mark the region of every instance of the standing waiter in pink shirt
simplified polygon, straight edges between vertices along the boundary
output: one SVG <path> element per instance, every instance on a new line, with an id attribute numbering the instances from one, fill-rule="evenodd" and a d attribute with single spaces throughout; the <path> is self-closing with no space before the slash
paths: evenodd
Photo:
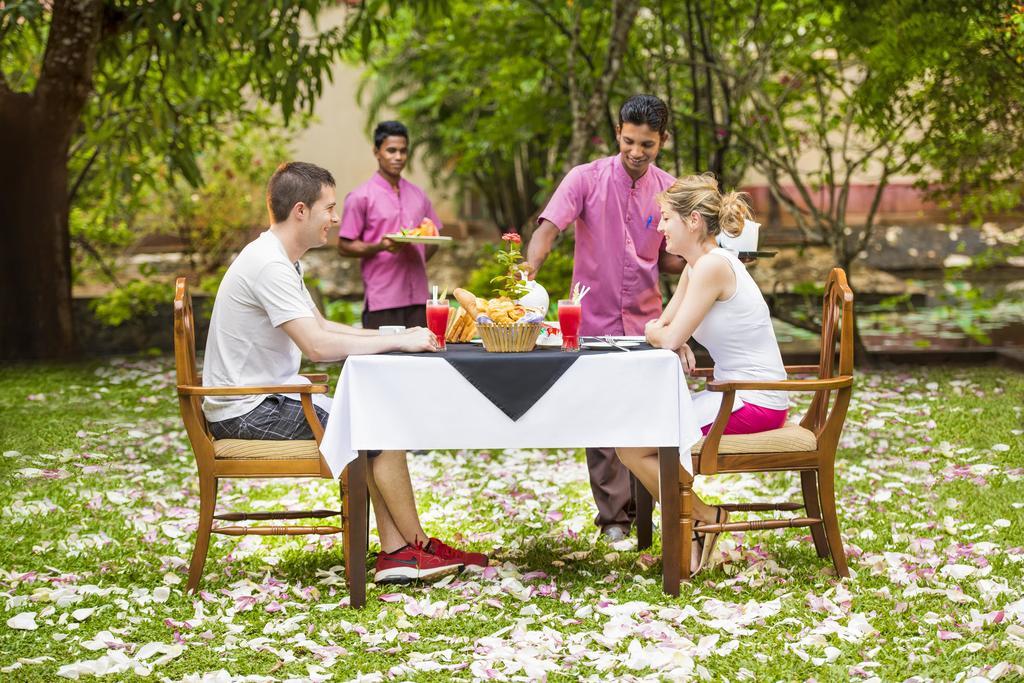
<path id="1" fill-rule="evenodd" d="M 343 256 L 360 258 L 364 289 L 363 328 L 371 329 L 389 325 L 426 326 L 425 305 L 428 295 L 426 264 L 436 250 L 436 246 L 396 243 L 384 235 L 419 226 L 424 217 L 431 219 L 440 231 L 442 224 L 425 193 L 417 186 L 401 177 L 408 159 L 409 134 L 407 128 L 397 121 L 385 121 L 378 124 L 374 132 L 374 155 L 378 162 L 378 171 L 367 181 L 348 194 L 345 200 L 339 232 L 338 253 Z"/>
<path id="2" fill-rule="evenodd" d="M 657 230 L 661 212 L 654 197 L 673 183 L 675 178 L 653 164 L 667 137 L 668 110 L 664 102 L 652 95 L 635 95 L 621 106 L 616 134 L 620 153 L 577 166 L 566 175 L 538 219 L 539 225 L 529 242 L 527 259 L 534 275 L 541 268 L 559 232 L 576 222 L 573 280 L 592 287 L 585 301 L 581 330 L 582 335 L 643 335 L 646 322 L 659 317 L 663 307 L 658 272 L 681 273 L 686 262 L 666 252 L 663 236 Z M 595 522 L 610 541 L 620 540 L 627 535 L 636 515 L 629 471 L 620 463 L 613 448 L 587 448 L 586 452 L 591 485 L 598 512 Z"/>

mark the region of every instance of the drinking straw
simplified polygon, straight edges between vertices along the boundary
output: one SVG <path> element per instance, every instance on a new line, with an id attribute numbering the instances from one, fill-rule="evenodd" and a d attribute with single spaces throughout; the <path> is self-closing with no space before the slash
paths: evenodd
<path id="1" fill-rule="evenodd" d="M 436 301 L 438 300 L 438 287 L 435 283 L 432 287 L 433 300 Z"/>
<path id="2" fill-rule="evenodd" d="M 570 293 L 570 298 L 574 304 L 580 304 L 583 298 L 592 288 L 584 285 L 580 282 L 575 282 Z"/>
<path id="3" fill-rule="evenodd" d="M 447 296 L 447 286 L 442 292 L 440 298 L 441 301 L 446 300 Z"/>

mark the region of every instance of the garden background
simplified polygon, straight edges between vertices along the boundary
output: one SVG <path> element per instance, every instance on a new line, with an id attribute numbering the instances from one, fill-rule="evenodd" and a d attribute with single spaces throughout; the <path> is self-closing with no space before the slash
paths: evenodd
<path id="1" fill-rule="evenodd" d="M 0 202 L 5 249 L 0 252 L 0 423 L 2 540 L 0 670 L 13 681 L 99 675 L 202 679 L 366 679 L 694 677 L 728 680 L 959 679 L 1024 675 L 1021 514 L 1024 264 L 1020 169 L 1024 156 L 1024 7 L 1011 2 L 676 0 L 442 0 L 130 2 L 53 0 L 0 3 Z M 337 549 L 330 541 L 244 540 L 215 542 L 203 595 L 184 596 L 179 585 L 196 522 L 195 470 L 176 410 L 168 350 L 173 277 L 185 273 L 210 296 L 236 250 L 267 226 L 262 191 L 275 165 L 295 157 L 333 170 L 342 194 L 374 171 L 368 131 L 382 117 L 398 117 L 412 129 L 413 179 L 428 188 L 457 244 L 430 262 L 431 278 L 443 287 L 483 287 L 500 233 L 529 230 L 555 184 L 571 165 L 613 153 L 616 105 L 635 91 L 657 93 L 672 109 L 671 140 L 658 163 L 673 174 L 712 170 L 726 187 L 749 191 L 766 248 L 779 253 L 750 267 L 771 305 L 785 355 L 794 359 L 813 352 L 821 285 L 833 264 L 848 269 L 857 297 L 860 375 L 838 462 L 842 521 L 855 578 L 838 583 L 798 532 L 735 535 L 722 541 L 723 563 L 671 601 L 659 593 L 656 556 L 594 542 L 581 452 L 428 453 L 412 459 L 425 522 L 498 559 L 485 574 L 423 589 L 371 593 L 370 608 L 347 612 Z M 357 321 L 361 297 L 358 266 L 328 246 L 307 255 L 311 281 L 329 318 Z M 228 491 L 225 502 L 327 501 L 328 483 L 296 488 L 245 483 Z M 748 500 L 793 490 L 793 481 L 725 477 L 698 490 L 710 497 Z M 554 295 L 569 289 L 572 234 L 560 242 L 540 278 Z"/>

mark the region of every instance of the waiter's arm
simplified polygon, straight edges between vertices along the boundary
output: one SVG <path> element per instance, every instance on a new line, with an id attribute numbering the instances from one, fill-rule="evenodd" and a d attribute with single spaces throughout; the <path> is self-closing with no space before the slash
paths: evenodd
<path id="1" fill-rule="evenodd" d="M 394 251 L 402 246 L 390 239 L 385 237 L 379 243 L 370 243 L 353 239 L 339 238 L 337 248 L 339 255 L 346 257 L 363 257 L 370 256 L 385 250 Z"/>
<path id="2" fill-rule="evenodd" d="M 663 273 L 677 274 L 681 274 L 686 265 L 686 261 L 682 257 L 671 254 L 663 249 L 659 256 L 659 271 Z"/>
<path id="3" fill-rule="evenodd" d="M 552 249 L 559 232 L 559 228 L 549 220 L 544 219 L 534 231 L 529 241 L 527 252 L 527 262 L 530 267 L 529 278 L 533 280 Z"/>

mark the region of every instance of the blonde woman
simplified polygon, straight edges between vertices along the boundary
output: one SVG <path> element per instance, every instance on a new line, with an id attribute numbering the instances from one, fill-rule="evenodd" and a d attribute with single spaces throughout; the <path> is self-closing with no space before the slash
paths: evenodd
<path id="1" fill-rule="evenodd" d="M 657 197 L 662 217 L 657 230 L 665 235 L 667 252 L 683 257 L 687 262 L 674 295 L 660 317 L 647 323 L 644 334 L 651 345 L 676 351 L 688 373 L 695 368 L 694 356 L 687 342 L 692 338 L 698 341 L 712 356 L 715 380 L 783 380 L 786 375 L 766 303 L 759 289 L 735 253 L 717 246 L 719 232 L 738 237 L 751 213 L 742 193 L 722 193 L 713 174 L 682 177 Z M 724 434 L 744 434 L 776 429 L 786 422 L 788 403 L 786 391 L 739 391 Z M 659 492 L 659 469 L 656 450 L 651 448 L 617 448 L 619 458 L 657 499 Z M 720 406 L 721 393 L 703 391 L 694 396 L 694 407 L 706 435 Z M 702 569 L 717 542 L 717 534 L 696 534 L 691 565 L 693 573 Z M 724 523 L 729 519 L 726 510 L 706 504 L 695 496 L 694 517 L 705 523 Z"/>

